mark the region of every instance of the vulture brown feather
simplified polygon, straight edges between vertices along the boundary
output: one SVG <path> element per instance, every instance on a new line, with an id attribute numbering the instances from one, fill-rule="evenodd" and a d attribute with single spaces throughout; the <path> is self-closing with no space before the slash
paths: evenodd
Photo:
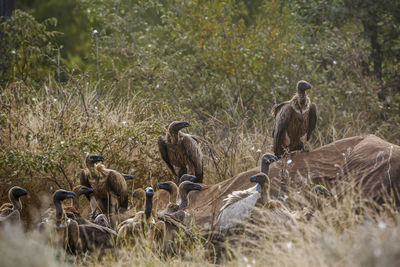
<path id="1" fill-rule="evenodd" d="M 304 142 L 310 139 L 311 134 L 315 128 L 317 120 L 317 110 L 316 105 L 312 103 L 306 94 L 306 90 L 311 89 L 311 85 L 305 81 L 299 81 L 297 84 L 297 93 L 291 100 L 275 105 L 271 112 L 275 119 L 273 134 L 274 143 L 273 144 L 275 155 L 279 157 L 283 155 L 285 151 L 304 150 Z"/>
<path id="2" fill-rule="evenodd" d="M 177 183 L 179 182 L 179 178 L 184 174 L 189 173 L 195 175 L 198 179 L 194 182 L 202 183 L 203 179 L 203 164 L 202 160 L 203 156 L 197 140 L 191 135 L 180 132 L 181 129 L 189 126 L 189 122 L 180 122 L 174 121 L 169 126 L 165 136 L 160 136 L 158 139 L 159 150 L 163 159 L 171 171 L 177 178 Z"/>

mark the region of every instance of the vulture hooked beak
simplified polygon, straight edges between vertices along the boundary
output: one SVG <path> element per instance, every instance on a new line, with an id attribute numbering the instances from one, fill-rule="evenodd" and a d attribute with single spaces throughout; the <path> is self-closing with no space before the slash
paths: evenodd
<path id="1" fill-rule="evenodd" d="M 132 175 L 127 174 L 123 174 L 123 176 L 126 181 L 129 180 L 133 180 L 134 178 L 134 176 Z"/>
<path id="2" fill-rule="evenodd" d="M 177 132 L 182 129 L 190 126 L 190 124 L 189 123 L 185 121 L 180 121 L 182 122 L 173 122 L 172 125 L 172 130 L 176 132 Z"/>
<path id="3" fill-rule="evenodd" d="M 12 191 L 12 193 L 15 198 L 19 198 L 19 197 L 27 195 L 27 190 L 24 189 L 20 187 L 14 187 Z"/>
<path id="4" fill-rule="evenodd" d="M 194 183 L 190 183 L 186 185 L 187 190 L 190 191 L 197 190 L 195 191 L 200 191 L 202 190 L 202 186 L 200 184 Z"/>
<path id="5" fill-rule="evenodd" d="M 170 194 L 172 190 L 172 188 L 171 184 L 170 184 L 166 182 L 160 182 L 162 183 L 158 183 L 157 186 L 159 189 L 163 189 L 169 192 Z"/>
<path id="6" fill-rule="evenodd" d="M 265 174 L 261 173 L 259 174 L 257 174 L 250 177 L 250 182 L 257 183 L 266 183 L 267 179 L 267 176 Z"/>
<path id="7" fill-rule="evenodd" d="M 302 80 L 298 82 L 297 87 L 299 91 L 305 91 L 310 89 L 313 87 L 310 85 L 311 84 L 303 80 Z"/>
<path id="8" fill-rule="evenodd" d="M 83 187 L 79 189 L 78 193 L 79 195 L 83 194 L 88 195 L 92 194 L 94 191 L 94 189 L 90 187 L 87 187 L 83 186 Z"/>
<path id="9" fill-rule="evenodd" d="M 90 157 L 89 155 L 89 160 L 91 163 L 95 163 L 104 161 L 104 157 L 100 155 L 91 155 Z"/>
<path id="10" fill-rule="evenodd" d="M 195 182 L 197 178 L 196 176 L 187 174 L 184 174 L 180 179 L 179 183 L 181 183 L 185 181 Z"/>
<path id="11" fill-rule="evenodd" d="M 270 154 L 264 154 L 263 159 L 264 160 L 268 163 L 269 163 L 269 164 L 278 160 L 278 157 L 274 156 L 276 155 Z"/>
<path id="12" fill-rule="evenodd" d="M 74 192 L 68 191 L 62 189 L 58 189 L 54 194 L 53 201 L 55 202 L 60 201 L 64 201 L 62 200 L 68 199 L 75 198 L 75 195 L 76 196 Z"/>

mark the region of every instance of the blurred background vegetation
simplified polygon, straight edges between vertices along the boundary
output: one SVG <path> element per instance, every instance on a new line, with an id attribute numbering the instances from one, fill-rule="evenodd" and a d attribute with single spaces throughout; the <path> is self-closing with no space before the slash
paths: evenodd
<path id="1" fill-rule="evenodd" d="M 2 20 L 0 46 L 0 163 L 1 191 L 3 196 L 11 185 L 18 184 L 40 191 L 50 192 L 60 187 L 70 189 L 77 182 L 76 177 L 86 152 L 104 154 L 108 166 L 136 176 L 135 188 L 172 178 L 158 155 L 156 139 L 172 120 L 186 120 L 191 123 L 190 132 L 201 137 L 205 158 L 205 182 L 212 183 L 226 179 L 257 164 L 262 152 L 271 151 L 272 118 L 269 112 L 274 104 L 287 100 L 294 94 L 297 81 L 303 79 L 314 85 L 309 97 L 318 105 L 319 118 L 316 131 L 309 145 L 314 148 L 344 137 L 372 133 L 396 144 L 400 142 L 400 1 L 322 0 L 315 1 L 293 0 L 229 0 L 219 1 L 171 0 L 18 0 L 13 17 Z M 32 203 L 38 203 L 38 197 L 30 195 Z"/>

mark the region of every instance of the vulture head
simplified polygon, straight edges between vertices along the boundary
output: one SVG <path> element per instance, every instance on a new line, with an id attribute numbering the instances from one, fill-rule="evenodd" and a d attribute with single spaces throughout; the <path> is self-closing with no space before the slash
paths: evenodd
<path id="1" fill-rule="evenodd" d="M 9 192 L 10 192 L 10 193 L 14 199 L 19 199 L 19 197 L 27 195 L 27 190 L 24 189 L 20 187 L 16 186 L 15 186 L 11 188 Z"/>
<path id="2" fill-rule="evenodd" d="M 110 226 L 107 218 L 104 214 L 100 214 L 95 218 L 94 222 L 95 224 L 105 227 L 110 228 Z"/>
<path id="3" fill-rule="evenodd" d="M 146 199 L 145 204 L 145 213 L 146 219 L 148 219 L 150 218 L 153 204 L 153 201 L 154 191 L 152 187 L 147 187 L 145 190 Z"/>
<path id="4" fill-rule="evenodd" d="M 267 191 L 269 191 L 270 180 L 268 176 L 266 174 L 262 173 L 259 173 L 250 177 L 250 182 L 257 183 L 257 191 L 260 192 L 265 189 Z M 267 184 L 267 188 L 266 186 Z"/>
<path id="5" fill-rule="evenodd" d="M 182 129 L 190 126 L 191 125 L 187 122 L 183 121 L 175 121 L 170 124 L 168 129 L 170 133 L 172 133 L 176 134 Z"/>
<path id="6" fill-rule="evenodd" d="M 184 192 L 189 193 L 191 191 L 198 191 L 202 190 L 202 186 L 199 184 L 188 181 L 185 181 L 181 183 L 179 187 L 179 192 Z"/>
<path id="7" fill-rule="evenodd" d="M 277 161 L 278 159 L 275 155 L 266 153 L 268 154 L 264 154 L 261 160 L 261 172 L 267 175 L 269 175 L 269 167 L 271 163 Z"/>
<path id="8" fill-rule="evenodd" d="M 307 82 L 303 80 L 299 81 L 297 84 L 297 88 L 298 92 L 302 92 L 303 93 L 307 90 L 311 89 L 312 88 L 310 84 Z"/>
<path id="9" fill-rule="evenodd" d="M 81 195 L 83 194 L 89 196 L 90 196 L 90 194 L 94 193 L 94 189 L 90 187 L 82 186 L 81 186 L 78 191 L 77 194 L 77 195 Z"/>
<path id="10" fill-rule="evenodd" d="M 56 191 L 53 196 L 53 203 L 60 202 L 66 199 L 71 199 L 76 197 L 75 193 L 71 191 L 67 191 L 62 189 L 60 189 Z"/>
<path id="11" fill-rule="evenodd" d="M 95 163 L 104 161 L 104 157 L 100 155 L 95 155 L 89 154 L 86 158 L 86 162 L 87 166 L 90 166 L 95 164 Z"/>
<path id="12" fill-rule="evenodd" d="M 183 174 L 185 175 L 182 175 L 179 181 L 179 185 L 180 184 L 186 181 L 195 182 L 197 178 L 196 176 L 187 174 Z"/>
<path id="13" fill-rule="evenodd" d="M 157 184 L 157 186 L 159 189 L 163 189 L 167 191 L 171 194 L 173 190 L 174 186 L 173 182 L 169 181 L 167 182 L 162 182 Z"/>

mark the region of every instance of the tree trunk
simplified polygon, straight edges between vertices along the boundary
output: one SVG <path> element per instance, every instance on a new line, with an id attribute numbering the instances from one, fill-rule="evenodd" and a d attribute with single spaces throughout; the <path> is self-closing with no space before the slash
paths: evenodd
<path id="1" fill-rule="evenodd" d="M 0 16 L 3 17 L 9 17 L 13 14 L 12 13 L 16 8 L 16 6 L 17 0 L 0 0 Z"/>

